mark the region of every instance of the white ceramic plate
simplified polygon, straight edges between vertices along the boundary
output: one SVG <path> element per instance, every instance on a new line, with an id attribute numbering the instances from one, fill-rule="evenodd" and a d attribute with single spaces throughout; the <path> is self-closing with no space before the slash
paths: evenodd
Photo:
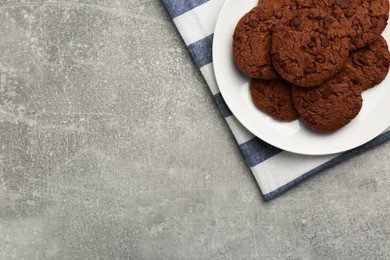
<path id="1" fill-rule="evenodd" d="M 218 19 L 215 31 L 213 46 L 213 57 L 215 76 L 222 95 L 229 108 L 236 117 L 248 130 L 261 139 L 274 146 L 290 152 L 311 155 L 322 155 L 342 152 L 359 146 L 371 140 L 384 131 L 390 124 L 390 78 L 388 77 L 378 86 L 363 93 L 363 106 L 358 116 L 346 126 L 333 133 L 324 134 L 310 130 L 300 119 L 292 122 L 282 122 L 275 120 L 255 107 L 251 100 L 248 84 L 249 78 L 243 75 L 235 66 L 232 55 L 232 36 L 236 25 L 240 18 L 257 4 L 258 0 L 247 0 L 243 1 L 233 0 L 226 0 Z M 383 35 L 388 41 L 390 34 L 390 30 L 388 27 Z"/>

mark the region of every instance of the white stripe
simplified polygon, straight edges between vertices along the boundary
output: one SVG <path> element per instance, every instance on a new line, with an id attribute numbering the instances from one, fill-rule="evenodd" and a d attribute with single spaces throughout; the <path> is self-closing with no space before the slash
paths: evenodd
<path id="1" fill-rule="evenodd" d="M 274 191 L 279 188 L 296 179 L 307 172 L 314 169 L 319 166 L 340 155 L 340 153 L 336 154 L 319 156 L 315 156 L 296 154 L 284 151 L 251 168 L 251 169 L 264 195 Z M 390 127 L 389 127 L 383 132 L 389 131 Z"/>
<path id="2" fill-rule="evenodd" d="M 339 154 L 316 156 L 310 156 L 292 153 L 284 151 L 251 168 L 251 169 L 264 195 L 273 191 L 299 177 L 303 174 L 338 156 Z"/>
<path id="3" fill-rule="evenodd" d="M 206 81 L 213 95 L 214 95 L 220 92 L 216 81 L 213 67 L 213 63 L 210 63 L 200 68 L 200 70 Z"/>
<path id="4" fill-rule="evenodd" d="M 255 136 L 250 132 L 237 120 L 235 116 L 232 115 L 232 116 L 227 117 L 226 120 L 234 135 L 239 145 L 240 145 L 254 138 Z"/>
<path id="5" fill-rule="evenodd" d="M 216 22 L 220 11 L 225 0 L 211 0 L 173 19 L 174 22 L 179 31 L 187 46 L 214 33 Z"/>

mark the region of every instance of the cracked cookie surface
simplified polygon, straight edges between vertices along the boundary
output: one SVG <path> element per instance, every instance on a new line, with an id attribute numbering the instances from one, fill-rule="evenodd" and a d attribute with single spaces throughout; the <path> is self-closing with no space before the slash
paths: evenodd
<path id="1" fill-rule="evenodd" d="M 292 101 L 291 90 L 291 84 L 282 79 L 277 79 L 269 81 L 265 80 L 255 79 L 251 79 L 250 84 L 250 91 L 253 102 L 258 109 L 268 114 L 274 118 L 279 120 L 286 121 L 291 121 L 300 118 L 294 106 Z"/>
<path id="2" fill-rule="evenodd" d="M 342 74 L 338 74 L 337 76 L 317 87 L 311 88 L 303 88 L 295 86 L 292 87 L 292 98 L 294 105 L 304 122 L 312 129 L 323 132 L 332 132 L 337 130 L 348 124 L 351 120 L 357 116 L 361 109 L 363 100 L 361 95 L 362 91 L 361 87 L 351 85 L 352 83 L 349 78 Z"/>
<path id="3" fill-rule="evenodd" d="M 350 53 L 350 56 L 345 65 L 344 70 L 348 75 L 354 83 L 358 85 L 364 90 L 371 88 L 380 83 L 384 80 L 388 73 L 390 60 L 390 55 L 387 43 L 385 39 L 381 35 L 378 39 L 371 44 L 365 47 Z"/>
<path id="4" fill-rule="evenodd" d="M 303 87 L 307 87 L 318 86 L 336 74 L 343 66 L 348 56 L 349 46 L 349 41 L 346 33 L 342 25 L 330 14 L 318 9 L 303 9 L 299 14 L 293 17 L 288 24 L 276 28 L 272 36 L 271 47 L 272 62 L 278 74 L 288 81 L 296 85 Z"/>
<path id="5" fill-rule="evenodd" d="M 233 57 L 236 64 L 243 73 L 253 78 L 268 79 L 266 80 L 281 78 L 275 70 L 272 64 L 270 52 L 271 37 L 272 31 L 276 24 L 282 23 L 285 19 L 287 21 L 292 17 L 290 9 L 275 5 L 271 3 L 264 6 L 257 6 L 243 16 L 236 26 L 233 36 Z"/>
<path id="6" fill-rule="evenodd" d="M 389 15 L 389 0 L 322 0 L 316 3 L 317 8 L 321 9 L 330 13 L 343 24 L 344 27 L 348 29 L 351 47 L 351 50 L 355 50 L 363 47 L 375 41 L 385 29 Z"/>

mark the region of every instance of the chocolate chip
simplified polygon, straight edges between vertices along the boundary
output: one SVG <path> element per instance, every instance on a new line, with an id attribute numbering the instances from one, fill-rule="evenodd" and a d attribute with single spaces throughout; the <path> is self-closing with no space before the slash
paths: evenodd
<path id="1" fill-rule="evenodd" d="M 263 26 L 260 27 L 261 32 L 265 32 L 269 29 L 267 27 L 263 25 Z"/>
<path id="2" fill-rule="evenodd" d="M 361 83 L 361 79 L 357 77 L 356 77 L 352 79 L 353 83 L 356 84 L 360 84 Z"/>
<path id="3" fill-rule="evenodd" d="M 368 46 L 372 44 L 376 39 L 371 39 L 367 41 L 367 45 L 365 46 Z M 381 56 L 380 55 L 380 57 L 381 57 Z"/>
<path id="4" fill-rule="evenodd" d="M 309 19 L 313 19 L 315 17 L 314 13 L 309 13 L 308 16 Z"/>
<path id="5" fill-rule="evenodd" d="M 375 27 L 377 27 L 379 22 L 379 21 L 376 17 L 372 17 L 371 20 L 372 25 Z"/>
<path id="6" fill-rule="evenodd" d="M 344 12 L 346 17 L 349 18 L 353 16 L 355 12 L 354 9 L 349 9 L 345 11 Z"/>
<path id="7" fill-rule="evenodd" d="M 324 56 L 320 55 L 317 55 L 315 58 L 316 63 L 317 62 L 322 63 L 325 61 Z"/>
<path id="8" fill-rule="evenodd" d="M 331 24 L 335 21 L 335 19 L 331 17 L 328 16 L 325 20 L 326 23 Z"/>
<path id="9" fill-rule="evenodd" d="M 360 23 L 360 21 L 356 19 L 354 21 L 353 19 L 352 25 L 355 26 L 359 25 Z"/>
<path id="10" fill-rule="evenodd" d="M 315 41 L 311 41 L 313 42 L 310 42 L 308 46 L 312 48 L 315 46 Z"/>
<path id="11" fill-rule="evenodd" d="M 315 72 L 315 68 L 311 66 L 309 67 L 305 67 L 304 70 L 305 73 L 311 73 Z"/>
<path id="12" fill-rule="evenodd" d="M 360 28 L 356 30 L 356 36 L 360 37 L 361 35 L 362 37 L 363 32 L 364 31 Z"/>
<path id="13" fill-rule="evenodd" d="M 357 54 L 352 56 L 352 61 L 356 64 L 361 66 L 369 64 L 368 63 L 367 59 L 364 55 L 360 54 Z"/>
<path id="14" fill-rule="evenodd" d="M 347 9 L 349 6 L 349 4 L 347 0 L 337 0 L 336 3 L 339 7 L 340 6 L 341 9 Z"/>
<path id="15" fill-rule="evenodd" d="M 275 17 L 279 19 L 280 19 L 284 16 L 283 15 L 280 11 L 275 11 L 274 14 Z"/>
<path id="16" fill-rule="evenodd" d="M 333 91 L 332 88 L 328 87 L 330 88 L 326 88 L 322 93 L 322 96 L 325 98 L 327 98 L 332 95 L 333 95 Z"/>
<path id="17" fill-rule="evenodd" d="M 258 26 L 258 21 L 254 20 L 251 20 L 249 23 L 250 27 L 254 28 Z"/>
<path id="18" fill-rule="evenodd" d="M 295 26 L 296 26 L 300 25 L 300 21 L 298 17 L 294 17 L 292 20 L 292 24 Z"/>
<path id="19" fill-rule="evenodd" d="M 329 44 L 329 40 L 325 38 L 322 38 L 321 41 L 321 46 L 323 47 L 327 47 Z"/>

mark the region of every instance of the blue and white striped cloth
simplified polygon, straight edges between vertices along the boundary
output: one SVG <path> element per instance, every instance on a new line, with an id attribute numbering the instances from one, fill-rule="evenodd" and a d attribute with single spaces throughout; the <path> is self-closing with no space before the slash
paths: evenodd
<path id="1" fill-rule="evenodd" d="M 238 122 L 225 103 L 220 93 L 214 77 L 212 54 L 212 46 L 214 30 L 219 13 L 225 0 L 163 0 L 168 11 L 183 39 L 196 65 L 200 70 L 204 77 L 222 113 L 233 133 L 238 143 L 244 157 L 248 165 L 252 171 L 259 185 L 265 200 L 269 200 L 313 175 L 322 171 L 358 154 L 374 147 L 390 139 L 390 130 L 384 133 L 368 143 L 355 149 L 340 154 L 320 156 L 309 156 L 296 154 L 283 151 L 270 145 L 259 139 L 252 134 Z"/>

